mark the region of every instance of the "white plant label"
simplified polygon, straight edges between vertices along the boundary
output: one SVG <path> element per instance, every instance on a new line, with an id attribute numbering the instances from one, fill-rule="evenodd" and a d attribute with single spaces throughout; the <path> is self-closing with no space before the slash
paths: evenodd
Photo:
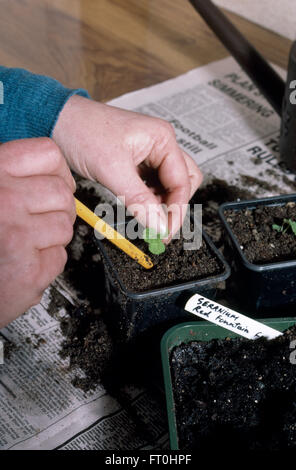
<path id="1" fill-rule="evenodd" d="M 194 294 L 187 302 L 185 306 L 185 310 L 197 316 L 207 320 L 240 335 L 249 339 L 256 339 L 263 336 L 269 339 L 273 339 L 283 334 L 282 333 L 262 323 L 252 319 L 198 294 Z"/>

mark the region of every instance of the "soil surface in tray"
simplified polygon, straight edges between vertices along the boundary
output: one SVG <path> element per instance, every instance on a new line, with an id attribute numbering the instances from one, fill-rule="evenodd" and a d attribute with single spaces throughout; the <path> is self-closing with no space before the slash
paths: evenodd
<path id="1" fill-rule="evenodd" d="M 241 338 L 219 340 L 215 339 L 208 342 L 192 342 L 178 346 L 172 351 L 170 360 L 180 449 L 222 450 L 231 452 L 239 450 L 271 450 L 296 449 L 296 366 L 290 363 L 290 342 L 296 338 L 296 326 L 286 330 L 284 335 L 269 341 L 264 338 L 252 341 Z"/>
<path id="2" fill-rule="evenodd" d="M 296 205 L 293 201 L 281 206 L 270 206 L 260 207 L 250 210 L 249 209 L 237 211 L 231 210 L 225 211 L 226 219 L 234 233 L 246 257 L 250 262 L 260 264 L 291 260 L 296 260 L 296 236 L 290 227 L 286 232 L 277 232 L 272 226 L 275 224 L 281 226 L 284 219 L 290 219 L 296 222 Z"/>
<path id="3" fill-rule="evenodd" d="M 104 242 L 104 246 L 109 257 L 114 265 L 120 279 L 127 290 L 135 292 L 139 292 L 183 283 L 188 281 L 201 279 L 220 274 L 223 269 L 222 265 L 214 254 L 209 248 L 204 240 L 200 249 L 196 250 L 184 250 L 183 245 L 187 241 L 182 238 L 174 240 L 166 247 L 165 252 L 159 255 L 154 255 L 149 252 L 147 243 L 140 239 L 133 242 L 142 250 L 150 256 L 154 265 L 152 269 L 147 270 L 141 266 L 108 242 Z"/>

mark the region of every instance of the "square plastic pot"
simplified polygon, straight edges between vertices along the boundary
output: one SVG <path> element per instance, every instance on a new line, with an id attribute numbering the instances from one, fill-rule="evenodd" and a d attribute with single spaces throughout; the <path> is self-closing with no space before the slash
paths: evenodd
<path id="1" fill-rule="evenodd" d="M 287 313 L 296 307 L 296 260 L 277 262 L 265 264 L 256 264 L 249 262 L 240 246 L 238 241 L 226 219 L 225 213 L 227 210 L 242 211 L 247 209 L 251 211 L 260 206 L 276 206 L 283 205 L 289 202 L 296 202 L 296 194 L 278 196 L 240 202 L 226 203 L 222 204 L 219 209 L 219 215 L 226 232 L 228 244 L 230 248 L 232 260 L 230 264 L 232 269 L 232 276 L 236 292 L 241 300 L 247 306 L 253 310 L 255 317 L 259 313 L 274 314 L 278 315 L 281 314 L 280 307 Z"/>
<path id="2" fill-rule="evenodd" d="M 179 450 L 179 441 L 178 430 L 175 407 L 174 393 L 170 361 L 171 351 L 177 346 L 183 343 L 189 343 L 193 341 L 209 341 L 214 338 L 221 339 L 228 337 L 236 337 L 238 335 L 218 326 L 205 321 L 193 322 L 180 324 L 173 327 L 166 332 L 161 341 L 161 355 L 165 389 L 170 440 L 170 445 L 172 450 Z M 296 317 L 291 317 L 287 318 L 277 318 L 261 319 L 262 323 L 280 331 L 284 331 L 296 323 Z"/>
<path id="3" fill-rule="evenodd" d="M 116 264 L 112 263 L 101 241 L 96 240 L 103 256 L 103 260 L 105 271 L 105 279 L 107 310 L 107 321 L 122 342 L 127 342 L 133 340 L 157 327 L 162 336 L 168 327 L 181 321 L 188 320 L 191 316 L 183 308 L 187 299 L 195 293 L 199 293 L 212 299 L 215 297 L 218 283 L 227 279 L 230 274 L 230 269 L 227 263 L 207 235 L 203 232 L 203 242 L 206 243 L 211 253 L 218 261 L 221 268 L 221 273 L 207 278 L 180 283 L 167 287 L 159 288 L 142 292 L 132 292 L 127 289 L 120 278 L 116 269 Z"/>

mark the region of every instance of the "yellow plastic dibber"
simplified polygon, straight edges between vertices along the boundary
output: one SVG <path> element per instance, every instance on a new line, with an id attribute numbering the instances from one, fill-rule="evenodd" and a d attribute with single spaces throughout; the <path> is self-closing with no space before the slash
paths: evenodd
<path id="1" fill-rule="evenodd" d="M 136 261 L 145 268 L 148 269 L 152 268 L 153 266 L 152 260 L 142 251 L 124 237 L 112 227 L 100 218 L 85 205 L 75 198 L 76 209 L 77 215 L 102 235 Z"/>

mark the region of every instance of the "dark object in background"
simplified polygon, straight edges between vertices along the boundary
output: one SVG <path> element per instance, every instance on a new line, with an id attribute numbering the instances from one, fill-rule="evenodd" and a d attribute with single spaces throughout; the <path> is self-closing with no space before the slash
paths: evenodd
<path id="1" fill-rule="evenodd" d="M 276 112 L 282 117 L 280 143 L 280 147 L 281 159 L 291 171 L 296 172 L 296 103 L 294 104 L 290 101 L 291 90 L 290 85 L 293 80 L 296 80 L 296 42 L 293 43 L 290 54 L 290 58 L 288 68 L 288 75 L 286 85 L 283 80 L 267 62 L 218 8 L 209 0 L 189 0 L 190 2 L 229 51 L 259 89 Z"/>
<path id="2" fill-rule="evenodd" d="M 280 115 L 282 111 L 282 104 L 284 95 L 285 85 L 284 81 L 251 44 L 217 7 L 209 0 L 188 0 L 198 12 L 243 69 L 263 94 L 274 110 Z"/>
<path id="3" fill-rule="evenodd" d="M 232 259 L 231 267 L 238 295 L 242 302 L 256 314 L 256 312 L 272 314 L 274 311 L 277 316 L 282 313 L 280 307 L 285 308 L 285 311 L 294 310 L 296 301 L 296 257 L 291 248 L 291 255 L 290 260 L 281 256 L 277 258 L 283 261 L 276 261 L 276 254 L 273 261 L 256 263 L 247 259 L 246 253 L 241 247 L 243 243 L 238 234 L 234 234 L 232 226 L 227 219 L 229 211 L 236 211 L 240 213 L 239 218 L 243 217 L 242 211 L 251 211 L 257 208 L 283 206 L 290 202 L 296 202 L 296 194 L 292 194 L 234 203 L 226 203 L 221 205 L 219 209 L 219 214 L 226 232 L 229 245 L 231 251 Z M 249 227 L 246 222 L 244 225 L 244 231 L 250 230 L 254 232 L 255 237 L 255 230 L 259 240 L 258 230 L 264 230 L 264 227 Z M 268 231 L 272 231 L 272 222 L 270 222 L 270 226 L 266 227 L 266 234 L 265 240 L 268 244 Z M 277 237 L 282 235 L 277 233 Z M 246 245 L 251 242 L 246 241 Z M 252 252 L 256 249 L 253 247 Z"/>

